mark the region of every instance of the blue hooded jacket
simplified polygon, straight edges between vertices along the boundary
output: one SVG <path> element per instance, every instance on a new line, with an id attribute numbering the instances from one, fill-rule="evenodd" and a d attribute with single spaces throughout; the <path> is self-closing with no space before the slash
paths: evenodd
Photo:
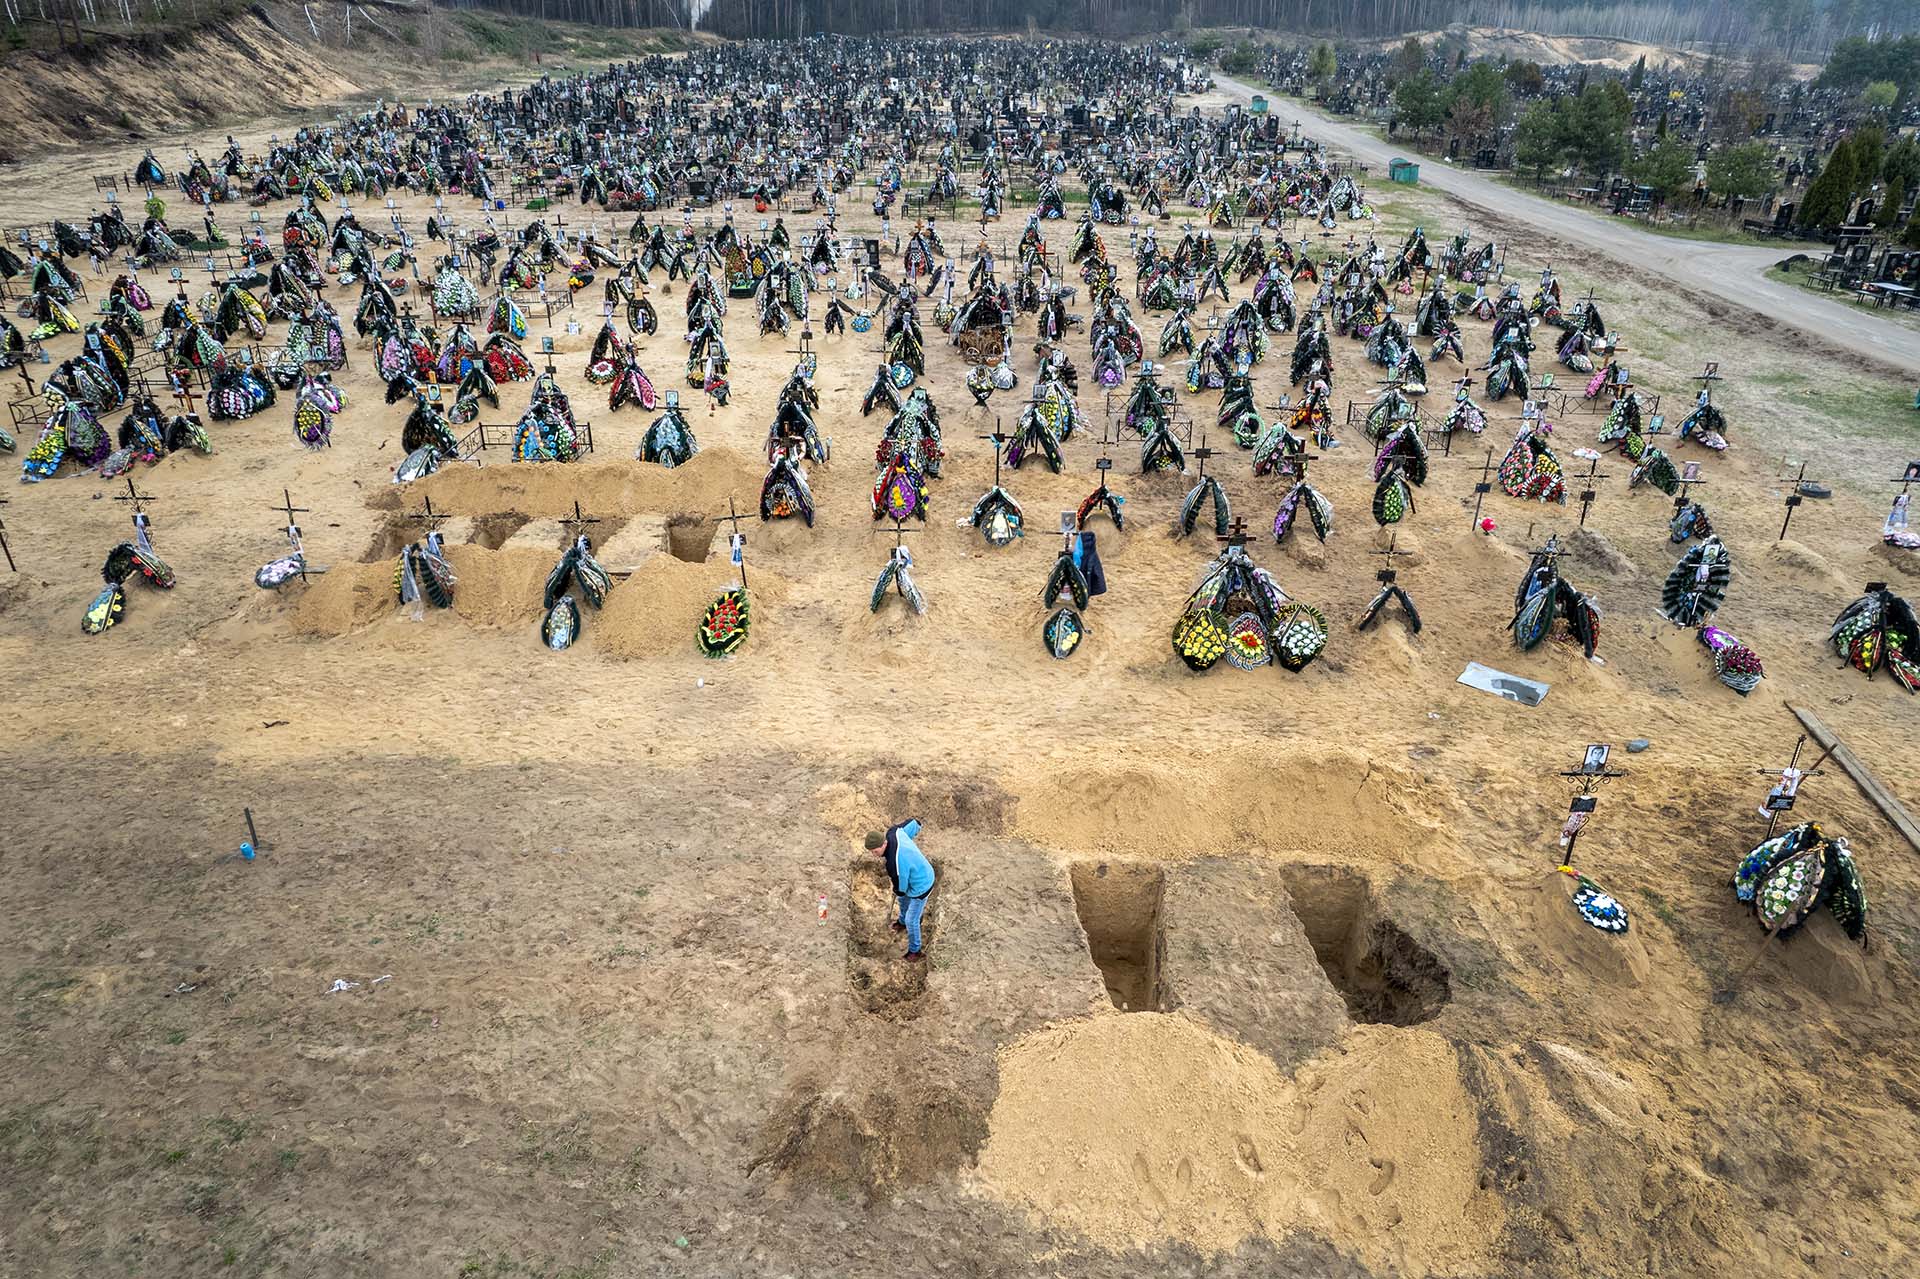
<path id="1" fill-rule="evenodd" d="M 913 838 L 922 828 L 916 819 L 891 828 L 887 831 L 884 858 L 887 873 L 896 894 L 912 898 L 925 898 L 934 886 L 935 874 L 930 863 L 918 848 Z"/>

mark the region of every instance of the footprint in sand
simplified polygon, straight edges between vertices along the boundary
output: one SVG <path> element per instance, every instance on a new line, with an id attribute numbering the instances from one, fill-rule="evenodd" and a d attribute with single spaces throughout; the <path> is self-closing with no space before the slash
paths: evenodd
<path id="1" fill-rule="evenodd" d="M 1369 1195 L 1377 1196 L 1383 1193 L 1395 1178 L 1396 1166 L 1393 1160 L 1370 1157 L 1369 1161 L 1376 1170 L 1376 1174 L 1370 1183 L 1368 1189 Z"/>
<path id="2" fill-rule="evenodd" d="M 1145 1192 L 1151 1205 L 1162 1211 L 1169 1207 L 1168 1199 L 1155 1182 L 1146 1158 L 1141 1154 L 1135 1154 L 1132 1166 L 1135 1177 Z"/>
<path id="3" fill-rule="evenodd" d="M 1288 1128 L 1291 1135 L 1298 1136 L 1304 1131 L 1313 1107 L 1305 1103 L 1299 1103 L 1293 1110 L 1288 1121 Z"/>
<path id="4" fill-rule="evenodd" d="M 1369 1145 L 1368 1139 L 1364 1131 L 1356 1122 L 1349 1118 L 1347 1122 L 1344 1135 L 1347 1143 L 1351 1145 L 1356 1143 L 1362 1146 Z"/>
<path id="5" fill-rule="evenodd" d="M 1370 1095 L 1364 1092 L 1354 1094 L 1348 1102 L 1352 1110 L 1363 1117 L 1370 1117 L 1373 1112 L 1373 1103 Z"/>
<path id="6" fill-rule="evenodd" d="M 1244 1173 L 1257 1178 L 1263 1176 L 1264 1168 L 1252 1139 L 1243 1133 L 1236 1136 L 1236 1155 L 1238 1164 Z"/>
<path id="7" fill-rule="evenodd" d="M 1193 1170 L 1190 1160 L 1186 1157 L 1182 1157 L 1177 1165 L 1175 1175 L 1176 1181 L 1183 1192 L 1191 1191 L 1193 1178 Z"/>

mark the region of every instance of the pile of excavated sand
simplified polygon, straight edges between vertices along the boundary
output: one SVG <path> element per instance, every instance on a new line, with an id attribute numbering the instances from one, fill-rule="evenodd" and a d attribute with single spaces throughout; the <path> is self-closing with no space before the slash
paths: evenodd
<path id="1" fill-rule="evenodd" d="M 1001 1085 L 977 1173 L 984 1190 L 1106 1247 L 1126 1250 L 1174 1240 L 1217 1255 L 1256 1235 L 1275 1240 L 1306 1231 L 1384 1271 L 1408 1274 L 1478 1273 L 1497 1242 L 1505 1215 L 1498 1198 L 1478 1185 L 1483 1159 L 1476 1141 L 1476 1113 L 1461 1084 L 1453 1050 L 1441 1036 L 1417 1029 L 1364 1026 L 1287 1078 L 1270 1059 L 1177 1014 L 1132 1013 L 1052 1026 L 1014 1043 L 1000 1053 Z"/>

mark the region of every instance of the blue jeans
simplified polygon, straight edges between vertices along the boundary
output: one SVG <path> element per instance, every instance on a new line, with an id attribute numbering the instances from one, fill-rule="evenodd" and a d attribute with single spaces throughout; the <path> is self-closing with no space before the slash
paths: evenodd
<path id="1" fill-rule="evenodd" d="M 926 904 L 926 897 L 910 898 L 904 895 L 898 895 L 899 919 L 906 929 L 909 941 L 909 950 L 916 953 L 921 950 L 922 940 L 920 925 Z"/>

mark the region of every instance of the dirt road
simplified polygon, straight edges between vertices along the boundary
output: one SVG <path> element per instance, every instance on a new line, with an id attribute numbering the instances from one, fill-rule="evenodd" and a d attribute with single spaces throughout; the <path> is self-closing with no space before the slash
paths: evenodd
<path id="1" fill-rule="evenodd" d="M 1907 377 L 1920 368 L 1920 332 L 1844 302 L 1826 299 L 1763 277 L 1766 269 L 1790 254 L 1784 248 L 1722 244 L 1665 237 L 1620 220 L 1511 189 L 1478 172 L 1462 170 L 1430 158 L 1421 159 L 1421 183 L 1490 213 L 1519 217 L 1538 230 L 1571 241 L 1626 264 L 1663 275 L 1712 298 L 1755 311 L 1812 334 Z M 1286 107 L 1318 139 L 1371 165 L 1381 165 L 1403 151 L 1373 134 L 1290 101 Z M 1256 86 L 1216 73 L 1215 85 L 1222 94 L 1249 101 Z"/>

